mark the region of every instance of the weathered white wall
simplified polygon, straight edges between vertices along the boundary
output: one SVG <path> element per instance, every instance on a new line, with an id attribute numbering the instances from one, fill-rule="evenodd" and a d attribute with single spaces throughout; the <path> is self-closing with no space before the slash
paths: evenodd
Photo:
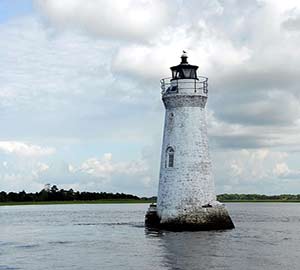
<path id="1" fill-rule="evenodd" d="M 183 214 L 195 212 L 195 210 L 209 203 L 214 204 L 216 200 L 214 185 L 211 168 L 211 160 L 209 154 L 206 119 L 205 112 L 205 106 L 207 97 L 202 94 L 191 91 L 183 90 L 179 88 L 178 93 L 167 94 L 163 93 L 163 100 L 166 108 L 163 140 L 161 158 L 160 176 L 157 207 L 159 216 L 164 220 L 177 217 Z M 166 168 L 166 150 L 170 146 L 175 149 L 174 168 Z"/>

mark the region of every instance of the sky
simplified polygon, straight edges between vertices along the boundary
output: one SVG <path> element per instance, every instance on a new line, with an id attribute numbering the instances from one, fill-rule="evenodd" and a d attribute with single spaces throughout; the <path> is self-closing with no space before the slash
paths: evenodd
<path id="1" fill-rule="evenodd" d="M 187 50 L 190 63 L 200 66 L 198 74 L 209 78 L 209 97 L 207 107 L 208 130 L 213 170 L 217 193 L 261 193 L 265 194 L 300 193 L 300 2 L 296 0 L 185 0 L 109 0 L 0 0 L 0 190 L 37 192 L 42 189 L 46 183 L 55 184 L 60 188 L 84 191 L 124 192 L 144 196 L 156 195 L 158 185 L 160 150 L 162 140 L 164 109 L 160 94 L 160 79 L 171 75 L 169 67 L 179 63 L 182 50 Z"/>

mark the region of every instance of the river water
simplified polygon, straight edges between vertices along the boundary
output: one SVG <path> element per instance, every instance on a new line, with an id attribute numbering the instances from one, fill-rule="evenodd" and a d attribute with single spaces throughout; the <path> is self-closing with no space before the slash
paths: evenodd
<path id="1" fill-rule="evenodd" d="M 147 204 L 95 204 L 11 206 L 0 207 L 0 270 L 26 269 L 35 270 L 61 269 L 84 270 L 113 270 L 158 269 L 187 270 L 218 269 L 242 270 L 255 269 L 273 270 L 280 269 L 300 269 L 300 204 L 280 203 L 236 203 L 227 205 L 237 229 L 226 231 L 196 232 L 147 232 L 144 227 L 144 214 L 147 208 Z"/>

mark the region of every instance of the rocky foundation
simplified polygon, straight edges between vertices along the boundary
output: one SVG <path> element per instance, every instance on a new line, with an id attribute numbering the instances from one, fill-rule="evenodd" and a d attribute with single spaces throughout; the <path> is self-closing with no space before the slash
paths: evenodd
<path id="1" fill-rule="evenodd" d="M 152 228 L 163 229 L 173 231 L 199 231 L 218 230 L 233 229 L 234 225 L 231 219 L 227 210 L 224 205 L 217 205 L 219 206 L 202 207 L 201 209 L 197 209 L 190 212 L 179 215 L 177 217 L 171 218 L 165 220 L 161 220 L 156 211 L 152 208 L 151 213 L 148 209 L 147 215 L 146 213 L 145 223 L 148 228 Z"/>

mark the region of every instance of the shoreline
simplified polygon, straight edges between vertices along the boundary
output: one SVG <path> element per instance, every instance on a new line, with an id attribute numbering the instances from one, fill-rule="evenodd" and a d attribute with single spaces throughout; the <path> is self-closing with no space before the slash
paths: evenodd
<path id="1" fill-rule="evenodd" d="M 149 200 L 137 200 L 123 199 L 118 200 L 116 199 L 112 199 L 110 200 L 102 200 L 80 201 L 50 201 L 28 202 L 0 202 L 0 207 L 2 206 L 6 206 L 37 205 L 49 205 L 68 204 L 136 204 L 147 203 L 152 204 L 150 203 L 155 203 L 155 201 Z M 225 204 L 228 203 L 300 203 L 300 201 L 286 200 L 243 200 L 239 201 L 235 200 L 229 201 L 222 201 L 220 202 Z"/>
<path id="2" fill-rule="evenodd" d="M 300 201 L 292 200 L 243 200 L 239 201 L 233 200 L 232 201 L 228 200 L 229 201 L 219 201 L 222 203 L 300 203 Z"/>
<path id="3" fill-rule="evenodd" d="M 45 201 L 25 202 L 0 202 L 0 207 L 3 206 L 9 206 L 28 205 L 48 205 L 67 204 L 129 204 L 152 203 L 155 201 L 147 200 L 141 200 L 119 199 L 121 200 L 115 199 L 110 199 L 112 200 L 106 199 L 108 200 L 93 200 L 87 201 L 89 200 L 69 201 Z"/>

